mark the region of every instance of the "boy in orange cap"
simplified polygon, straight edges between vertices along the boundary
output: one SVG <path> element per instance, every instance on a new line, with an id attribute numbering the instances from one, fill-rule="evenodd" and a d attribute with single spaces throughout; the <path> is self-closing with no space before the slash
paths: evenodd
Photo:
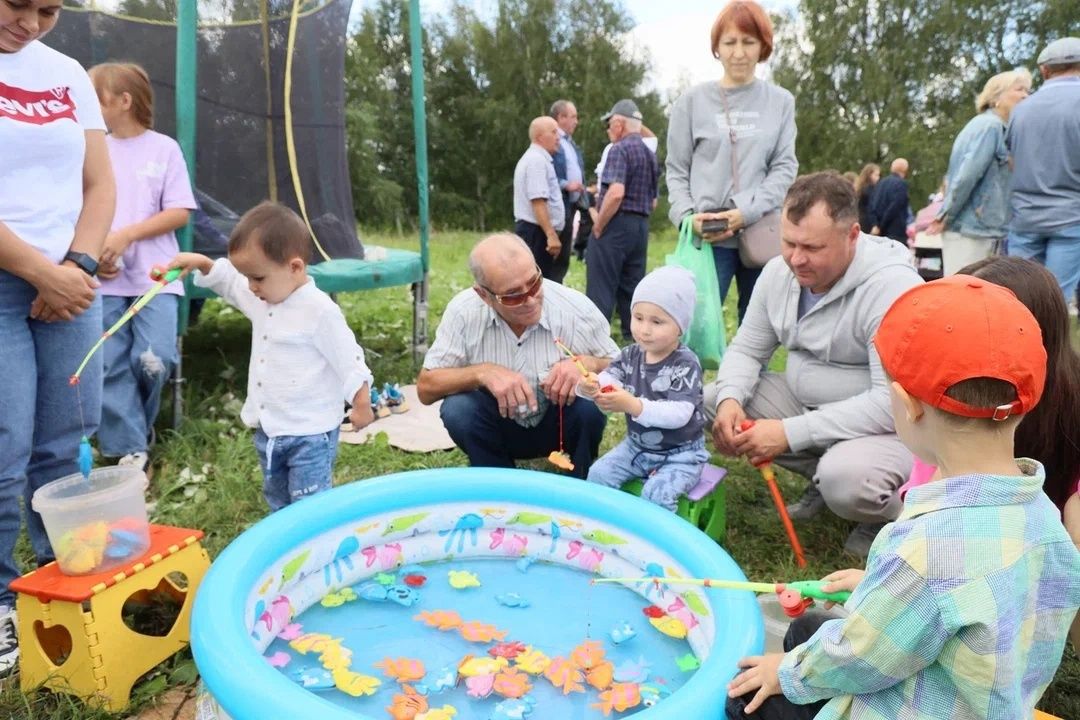
<path id="1" fill-rule="evenodd" d="M 786 653 L 745 658 L 729 687 L 728 717 L 887 720 L 932 718 L 1013 720 L 1029 716 L 1058 667 L 1071 621 L 1080 603 L 1080 554 L 1061 525 L 1058 510 L 1042 491 L 1044 472 L 1038 461 L 1013 458 L 1013 434 L 1020 420 L 1038 401 L 1044 386 L 1046 358 L 1037 321 L 1009 290 L 970 276 L 957 275 L 916 287 L 899 297 L 883 318 L 874 342 L 890 381 L 892 410 L 900 438 L 918 457 L 941 468 L 941 479 L 908 491 L 900 517 L 883 529 L 870 550 L 866 571 L 851 569 L 827 575 L 825 591 L 852 590 L 844 620 L 808 616 L 794 623 L 785 640 Z"/>

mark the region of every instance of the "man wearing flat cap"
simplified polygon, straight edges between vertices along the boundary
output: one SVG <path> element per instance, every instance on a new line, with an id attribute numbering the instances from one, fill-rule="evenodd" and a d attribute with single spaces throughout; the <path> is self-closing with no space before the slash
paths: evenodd
<path id="1" fill-rule="evenodd" d="M 1010 231 L 1008 235 L 1008 254 L 1040 261 L 1056 277 L 1071 311 L 1075 316 L 1077 289 L 1080 278 L 1080 37 L 1065 37 L 1050 43 L 1039 55 L 1037 61 L 1044 82 L 1040 89 L 1013 110 L 1005 139 L 1013 159 Z"/>
<path id="2" fill-rule="evenodd" d="M 613 310 L 617 305 L 624 339 L 630 340 L 631 299 L 638 283 L 645 275 L 649 217 L 654 207 L 657 196 L 658 166 L 655 156 L 642 139 L 642 115 L 633 99 L 618 100 L 602 118 L 612 142 L 600 181 L 598 204 L 599 210 L 593 226 L 593 239 L 589 242 L 586 253 L 586 294 L 597 306 L 606 319 L 610 319 Z"/>

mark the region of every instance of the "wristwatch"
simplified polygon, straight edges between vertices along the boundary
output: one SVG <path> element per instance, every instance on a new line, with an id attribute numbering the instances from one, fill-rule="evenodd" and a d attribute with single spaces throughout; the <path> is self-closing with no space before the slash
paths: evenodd
<path id="1" fill-rule="evenodd" d="M 91 276 L 95 276 L 98 270 L 99 264 L 92 256 L 81 252 L 70 251 L 65 254 L 64 260 L 73 262 L 78 267 Z"/>

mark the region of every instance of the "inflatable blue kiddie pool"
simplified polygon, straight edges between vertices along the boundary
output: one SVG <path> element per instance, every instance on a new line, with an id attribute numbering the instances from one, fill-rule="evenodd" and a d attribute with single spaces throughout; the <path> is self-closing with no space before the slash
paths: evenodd
<path id="1" fill-rule="evenodd" d="M 233 541 L 215 561 L 197 593 L 192 622 L 192 648 L 204 684 L 196 710 L 199 720 L 263 720 L 269 718 L 453 720 L 587 720 L 609 716 L 677 720 L 722 719 L 726 687 L 741 657 L 762 652 L 765 628 L 753 593 L 651 582 L 651 577 L 746 579 L 724 550 L 679 517 L 632 495 L 552 474 L 517 470 L 464 468 L 403 473 L 364 480 L 310 498 L 267 517 Z M 614 583 L 593 583 L 600 578 L 634 578 Z"/>

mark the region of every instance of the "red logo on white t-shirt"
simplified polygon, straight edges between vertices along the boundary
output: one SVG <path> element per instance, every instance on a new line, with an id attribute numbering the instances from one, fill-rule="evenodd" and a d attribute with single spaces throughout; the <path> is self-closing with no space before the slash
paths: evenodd
<path id="1" fill-rule="evenodd" d="M 0 119 L 7 118 L 20 122 L 41 125 L 65 118 L 76 121 L 75 108 L 70 96 L 70 89 L 66 87 L 59 87 L 44 91 L 33 91 L 6 85 L 0 81 Z"/>

